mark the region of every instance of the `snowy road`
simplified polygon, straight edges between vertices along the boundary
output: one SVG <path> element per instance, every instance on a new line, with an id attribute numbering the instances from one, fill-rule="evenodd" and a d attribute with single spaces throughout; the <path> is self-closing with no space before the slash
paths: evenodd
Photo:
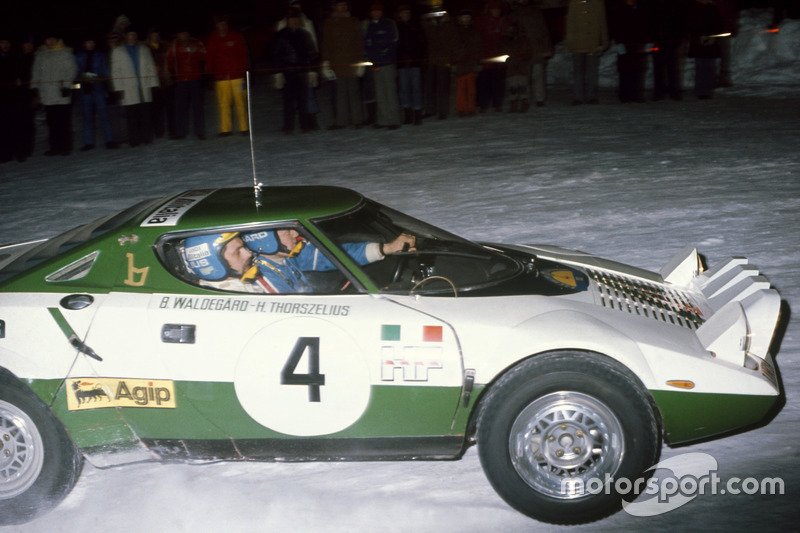
<path id="1" fill-rule="evenodd" d="M 512 243 L 553 243 L 655 270 L 686 244 L 696 245 L 712 264 L 730 255 L 745 255 L 766 274 L 781 293 L 789 313 L 800 308 L 800 94 L 788 85 L 767 90 L 758 82 L 718 92 L 713 100 L 619 105 L 608 87 L 601 106 L 571 107 L 566 87 L 554 87 L 547 107 L 519 116 L 490 113 L 469 119 L 432 120 L 393 132 L 366 129 L 287 136 L 279 135 L 279 107 L 265 83 L 253 91 L 258 179 L 266 184 L 326 184 L 351 187 L 375 199 L 471 239 Z M 474 448 L 461 461 L 424 463 L 214 464 L 201 466 L 146 464 L 103 470 L 87 466 L 74 491 L 55 511 L 29 524 L 7 529 L 20 532 L 106 529 L 180 531 L 381 531 L 458 532 L 564 530 L 531 521 L 511 509 L 497 497 L 482 473 Z M 0 167 L 0 233 L 4 242 L 46 237 L 144 199 L 188 188 L 252 184 L 248 140 L 236 136 L 226 139 L 163 141 L 139 149 L 97 150 L 56 159 L 39 156 Z M 729 437 L 663 451 L 662 458 L 700 451 L 716 458 L 721 479 L 782 477 L 786 495 L 706 494 L 667 514 L 639 519 L 624 512 L 582 529 L 605 531 L 634 530 L 796 530 L 800 521 L 800 406 L 800 335 L 795 321 L 790 321 L 776 358 L 786 393 L 786 404 L 770 424 Z"/>

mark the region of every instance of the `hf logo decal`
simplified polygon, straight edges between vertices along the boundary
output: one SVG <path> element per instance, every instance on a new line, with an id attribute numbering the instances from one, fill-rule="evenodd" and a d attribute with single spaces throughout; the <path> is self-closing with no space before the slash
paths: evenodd
<path id="1" fill-rule="evenodd" d="M 174 385 L 172 381 L 162 380 L 122 379 L 110 378 L 77 378 L 67 380 L 67 406 L 69 411 L 76 411 L 115 407 L 156 408 L 162 408 L 172 409 L 176 408 Z"/>

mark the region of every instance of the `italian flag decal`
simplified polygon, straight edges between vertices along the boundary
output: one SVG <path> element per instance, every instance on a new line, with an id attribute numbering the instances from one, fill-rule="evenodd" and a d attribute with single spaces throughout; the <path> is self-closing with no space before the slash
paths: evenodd
<path id="1" fill-rule="evenodd" d="M 444 369 L 442 354 L 443 332 L 443 326 L 437 325 L 430 325 L 403 327 L 399 325 L 383 324 L 381 328 L 381 382 L 429 382 L 433 377 L 431 372 Z"/>

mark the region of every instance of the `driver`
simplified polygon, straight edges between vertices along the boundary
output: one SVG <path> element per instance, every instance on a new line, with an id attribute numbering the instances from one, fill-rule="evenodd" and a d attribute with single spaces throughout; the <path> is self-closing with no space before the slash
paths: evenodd
<path id="1" fill-rule="evenodd" d="M 189 270 L 199 278 L 199 285 L 229 291 L 259 293 L 303 293 L 312 292 L 312 287 L 302 271 L 320 271 L 336 269 L 334 265 L 311 244 L 301 238 L 299 233 L 294 228 L 243 234 L 235 232 L 188 237 L 184 243 L 184 259 Z M 351 243 L 343 245 L 344 249 L 358 264 L 362 265 L 381 260 L 387 255 L 414 248 L 415 239 L 412 235 L 402 234 L 389 243 Z"/>
<path id="2" fill-rule="evenodd" d="M 302 238 L 296 229 L 281 229 L 280 230 L 255 232 L 243 235 L 244 244 L 256 254 L 253 263 L 253 267 L 244 279 L 252 276 L 265 286 L 267 292 L 282 293 L 300 293 L 313 291 L 311 285 L 303 272 L 312 271 L 326 271 L 336 269 L 335 265 L 312 244 Z M 415 237 L 401 233 L 397 238 L 388 243 L 344 243 L 341 248 L 358 264 L 363 265 L 382 260 L 385 256 L 410 249 L 415 245 Z"/>
<path id="3" fill-rule="evenodd" d="M 185 240 L 183 253 L 186 264 L 190 272 L 199 278 L 199 285 L 228 291 L 262 293 L 266 292 L 263 287 L 254 280 L 246 281 L 241 279 L 251 266 L 254 252 L 247 248 L 238 232 L 193 236 Z"/>

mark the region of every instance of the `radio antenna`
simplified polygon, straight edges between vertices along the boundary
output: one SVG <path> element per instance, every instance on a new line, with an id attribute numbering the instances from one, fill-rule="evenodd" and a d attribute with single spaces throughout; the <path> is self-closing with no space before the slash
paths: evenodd
<path id="1" fill-rule="evenodd" d="M 250 73 L 249 69 L 246 73 L 247 104 L 248 116 L 248 127 L 250 143 L 251 163 L 252 169 L 255 204 L 257 208 L 261 206 L 261 188 L 262 184 L 257 180 L 255 159 L 254 152 L 254 143 L 252 121 L 252 108 L 251 101 L 250 78 Z"/>

